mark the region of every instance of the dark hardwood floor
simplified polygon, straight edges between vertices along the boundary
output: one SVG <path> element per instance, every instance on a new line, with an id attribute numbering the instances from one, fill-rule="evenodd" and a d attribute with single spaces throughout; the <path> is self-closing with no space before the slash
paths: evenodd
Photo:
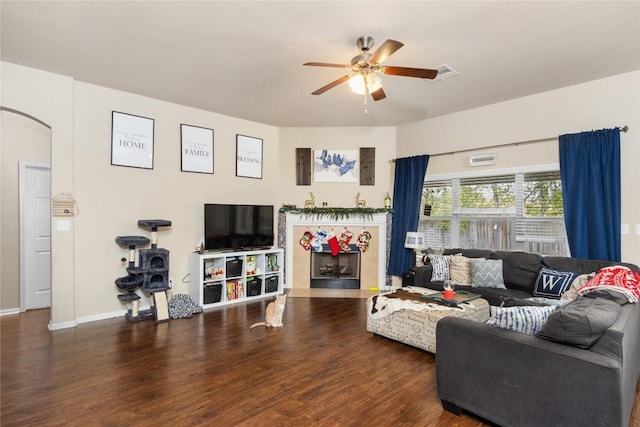
<path id="1" fill-rule="evenodd" d="M 443 410 L 436 394 L 434 356 L 429 353 L 365 332 L 365 299 L 303 298 L 288 297 L 283 328 L 248 330 L 249 324 L 262 320 L 267 301 L 258 301 L 214 309 L 187 319 L 177 319 L 160 325 L 150 321 L 131 323 L 122 318 L 82 324 L 73 329 L 47 331 L 48 309 L 1 317 L 1 389 L 0 426 L 185 426 L 210 425 L 291 426 L 324 425 L 330 426 L 371 425 L 452 426 L 464 427 L 490 425 L 467 413 L 458 417 Z"/>

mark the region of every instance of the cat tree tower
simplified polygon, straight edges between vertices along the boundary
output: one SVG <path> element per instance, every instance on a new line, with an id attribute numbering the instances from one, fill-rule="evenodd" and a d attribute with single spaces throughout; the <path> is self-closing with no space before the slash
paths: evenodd
<path id="1" fill-rule="evenodd" d="M 172 223 L 168 220 L 139 220 L 137 226 L 151 230 L 151 238 L 140 236 L 116 236 L 116 243 L 129 249 L 128 264 L 126 268 L 127 276 L 116 278 L 115 283 L 118 288 L 126 293 L 118 295 L 119 301 L 132 304 L 125 316 L 130 322 L 135 322 L 154 318 L 157 323 L 169 320 L 167 292 L 171 287 L 169 280 L 169 250 L 157 247 L 157 232 L 159 227 L 169 227 Z M 144 292 L 150 294 L 152 298 L 151 308 L 144 310 L 139 310 L 139 301 L 142 297 L 135 292 L 138 287 Z M 147 249 L 138 249 L 138 265 L 135 264 L 137 246 L 145 246 L 151 243 L 151 247 Z"/>

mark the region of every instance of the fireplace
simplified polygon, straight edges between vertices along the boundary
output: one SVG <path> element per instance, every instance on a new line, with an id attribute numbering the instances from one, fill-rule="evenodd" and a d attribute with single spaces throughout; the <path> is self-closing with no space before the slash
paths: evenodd
<path id="1" fill-rule="evenodd" d="M 338 230 L 348 227 L 354 234 L 353 243 L 365 226 L 371 235 L 370 244 L 367 251 L 353 250 L 349 253 L 358 253 L 359 258 L 357 271 L 358 285 L 356 289 L 362 289 L 373 288 L 386 289 L 391 287 L 391 277 L 386 274 L 386 260 L 388 259 L 392 213 L 381 209 L 365 208 L 365 216 L 355 214 L 349 217 L 337 218 L 329 212 L 325 214 L 322 208 L 316 208 L 312 214 L 292 211 L 280 210 L 278 222 L 278 246 L 285 248 L 285 288 L 309 289 L 313 287 L 310 282 L 312 276 L 318 276 L 319 271 L 312 274 L 310 258 L 315 251 L 304 248 L 299 242 L 300 238 L 307 230 L 315 234 L 320 227 L 325 231 Z M 344 262 L 340 259 L 338 267 Z"/>
<path id="2" fill-rule="evenodd" d="M 360 289 L 360 252 L 356 245 L 349 245 L 350 252 L 341 251 L 335 256 L 333 256 L 328 245 L 324 244 L 321 251 L 312 251 L 310 258 L 310 288 Z"/>

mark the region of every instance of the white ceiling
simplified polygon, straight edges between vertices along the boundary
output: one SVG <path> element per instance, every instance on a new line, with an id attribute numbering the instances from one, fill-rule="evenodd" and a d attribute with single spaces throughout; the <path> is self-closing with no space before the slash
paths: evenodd
<path id="1" fill-rule="evenodd" d="M 279 127 L 350 126 L 394 126 L 640 69 L 640 1 L 382 1 L 352 2 L 338 1 L 121 1 L 1 1 L 1 60 L 74 77 L 78 80 Z M 433 69 L 445 63 L 460 74 L 447 80 L 429 82 L 417 78 L 382 76 L 387 99 L 370 103 L 365 116 L 362 96 L 351 93 L 345 83 L 317 97 L 310 93 L 346 73 L 338 68 L 302 67 L 306 61 L 346 63 L 359 52 L 355 42 L 360 35 L 372 35 L 377 41 L 374 49 L 389 37 L 406 44 L 383 64 Z"/>

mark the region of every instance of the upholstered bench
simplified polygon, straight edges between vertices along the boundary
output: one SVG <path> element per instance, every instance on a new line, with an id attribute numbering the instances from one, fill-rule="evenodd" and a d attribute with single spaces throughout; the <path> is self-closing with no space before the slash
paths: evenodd
<path id="1" fill-rule="evenodd" d="M 367 331 L 434 353 L 436 352 L 436 324 L 442 317 L 451 316 L 486 322 L 490 316 L 489 303 L 483 299 L 476 299 L 462 304 L 458 307 L 451 307 L 421 300 L 420 295 L 438 292 L 425 288 L 408 286 L 399 289 L 405 293 L 409 294 L 414 298 L 408 299 L 397 297 L 398 289 L 370 296 L 367 300 L 367 320 L 366 325 Z"/>

